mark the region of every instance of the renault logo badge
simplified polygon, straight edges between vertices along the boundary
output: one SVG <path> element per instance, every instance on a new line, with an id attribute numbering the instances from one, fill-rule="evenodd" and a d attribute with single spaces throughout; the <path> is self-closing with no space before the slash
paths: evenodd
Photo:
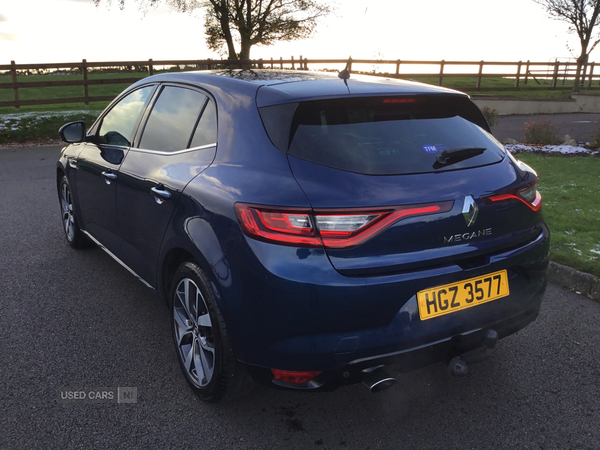
<path id="1" fill-rule="evenodd" d="M 464 217 L 468 227 L 474 224 L 477 218 L 478 212 L 478 208 L 473 197 L 471 196 L 464 197 L 465 198 L 462 210 L 463 217 Z"/>

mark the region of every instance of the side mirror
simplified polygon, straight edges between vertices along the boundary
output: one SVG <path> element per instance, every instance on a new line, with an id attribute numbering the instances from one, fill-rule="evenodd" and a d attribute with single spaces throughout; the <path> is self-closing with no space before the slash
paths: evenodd
<path id="1" fill-rule="evenodd" d="M 70 143 L 76 143 L 85 141 L 86 137 L 86 129 L 85 122 L 80 121 L 69 123 L 61 127 L 59 131 L 60 138 L 65 142 Z"/>

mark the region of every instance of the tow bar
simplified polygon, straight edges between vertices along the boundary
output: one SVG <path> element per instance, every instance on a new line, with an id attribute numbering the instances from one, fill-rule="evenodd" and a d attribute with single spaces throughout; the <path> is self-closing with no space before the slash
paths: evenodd
<path id="1" fill-rule="evenodd" d="M 472 364 L 481 362 L 487 359 L 491 356 L 491 351 L 495 346 L 498 340 L 498 333 L 494 330 L 487 330 L 482 343 L 482 347 L 454 358 L 449 362 L 448 367 L 449 374 L 454 377 L 461 378 L 467 376 L 468 372 L 468 364 Z"/>

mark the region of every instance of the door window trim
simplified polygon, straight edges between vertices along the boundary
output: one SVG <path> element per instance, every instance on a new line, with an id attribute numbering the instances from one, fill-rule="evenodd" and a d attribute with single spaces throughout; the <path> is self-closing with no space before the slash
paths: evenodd
<path id="1" fill-rule="evenodd" d="M 212 143 L 207 145 L 179 150 L 177 151 L 169 151 L 171 152 L 163 151 L 146 149 L 142 148 L 134 147 L 129 148 L 129 151 L 133 151 L 151 154 L 161 155 L 164 156 L 177 155 L 193 151 L 202 150 L 216 147 L 217 145 L 216 143 Z"/>

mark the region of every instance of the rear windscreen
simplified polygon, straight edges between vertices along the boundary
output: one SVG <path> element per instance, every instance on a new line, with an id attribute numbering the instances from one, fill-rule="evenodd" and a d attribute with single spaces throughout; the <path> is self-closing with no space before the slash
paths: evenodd
<path id="1" fill-rule="evenodd" d="M 485 130 L 489 129 L 482 114 L 470 100 L 463 97 L 434 95 L 436 96 L 356 98 L 315 101 L 265 107 L 260 110 L 267 132 L 275 145 L 290 155 L 318 164 L 352 172 L 376 175 L 409 174 L 461 169 L 495 163 L 503 159 L 504 151 L 501 145 Z"/>

